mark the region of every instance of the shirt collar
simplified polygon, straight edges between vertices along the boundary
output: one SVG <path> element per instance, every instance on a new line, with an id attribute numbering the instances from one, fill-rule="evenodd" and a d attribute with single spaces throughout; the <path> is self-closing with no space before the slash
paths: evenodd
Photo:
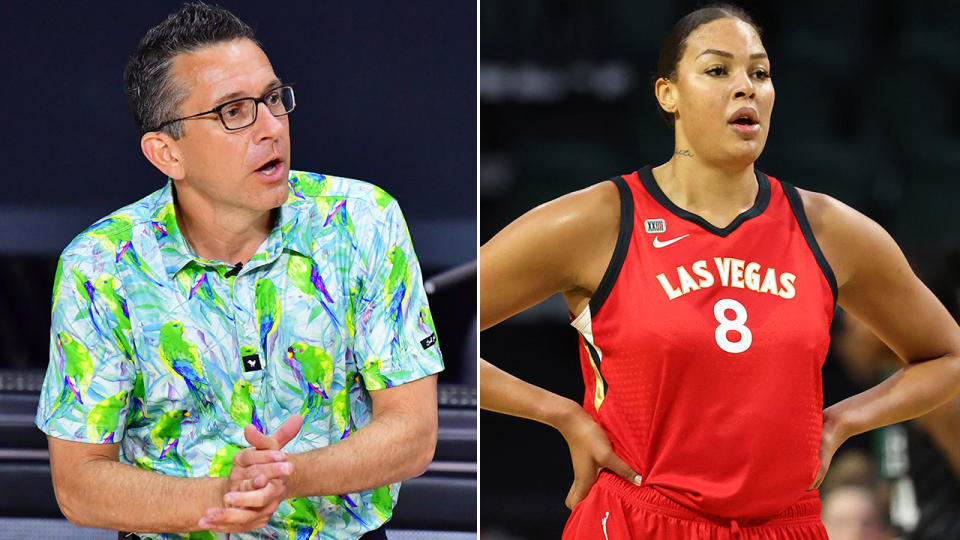
<path id="1" fill-rule="evenodd" d="M 156 238 L 165 270 L 171 279 L 193 260 L 204 266 L 216 265 L 220 263 L 202 258 L 196 254 L 179 229 L 174 201 L 174 184 L 169 178 L 167 183 L 159 192 L 151 217 L 151 226 Z M 281 206 L 279 218 L 264 244 L 251 259 L 250 266 L 258 266 L 275 260 L 286 247 L 306 256 L 311 256 L 311 244 L 306 225 L 308 213 L 300 204 L 293 204 L 298 199 L 291 192 L 291 197 Z"/>
<path id="2" fill-rule="evenodd" d="M 286 203 L 281 207 L 279 223 L 274 232 L 279 231 L 282 248 L 290 249 L 308 257 L 312 256 L 312 248 L 313 240 L 309 230 L 310 214 L 310 205 L 303 204 L 303 200 L 295 195 L 292 189 Z"/>

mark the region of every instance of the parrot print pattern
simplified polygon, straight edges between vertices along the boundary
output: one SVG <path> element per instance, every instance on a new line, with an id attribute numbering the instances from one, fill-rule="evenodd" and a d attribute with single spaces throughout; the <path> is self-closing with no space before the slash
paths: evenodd
<path id="1" fill-rule="evenodd" d="M 213 261 L 198 256 L 179 230 L 173 182 L 97 222 L 75 238 L 61 254 L 54 283 L 49 363 L 35 422 L 47 434 L 64 440 L 119 445 L 121 462 L 166 475 L 185 477 L 229 477 L 236 453 L 249 446 L 242 432 L 250 424 L 262 433 L 272 433 L 294 412 L 305 416 L 304 426 L 282 450 L 293 454 L 337 443 L 371 421 L 370 392 L 414 381 L 444 369 L 418 263 L 404 220 L 396 201 L 382 189 L 362 181 L 291 170 L 287 202 L 274 211 L 274 227 L 255 255 L 235 273 L 236 261 Z M 361 492 L 284 500 L 265 529 L 228 535 L 232 539 L 275 538 L 310 539 L 354 538 L 383 525 L 391 516 L 400 486 L 396 483 Z M 143 532 L 139 536 L 161 540 L 228 537 L 208 530 L 184 534 Z"/>

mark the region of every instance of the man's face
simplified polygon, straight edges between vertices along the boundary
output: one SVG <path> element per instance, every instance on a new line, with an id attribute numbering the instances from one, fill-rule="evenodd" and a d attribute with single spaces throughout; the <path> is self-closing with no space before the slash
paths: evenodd
<path id="1" fill-rule="evenodd" d="M 265 211 L 280 206 L 287 199 L 290 152 L 289 120 L 287 116 L 274 117 L 263 103 L 259 103 L 256 122 L 248 127 L 232 131 L 226 130 L 216 114 L 184 121 L 183 137 L 177 142 L 184 174 L 179 183 L 197 194 L 215 209 Z M 265 53 L 251 40 L 239 39 L 204 47 L 194 52 L 181 54 L 174 58 L 170 75 L 188 90 L 188 96 L 180 108 L 180 115 L 187 116 L 211 109 L 233 99 L 248 97 L 258 98 L 280 84 Z"/>

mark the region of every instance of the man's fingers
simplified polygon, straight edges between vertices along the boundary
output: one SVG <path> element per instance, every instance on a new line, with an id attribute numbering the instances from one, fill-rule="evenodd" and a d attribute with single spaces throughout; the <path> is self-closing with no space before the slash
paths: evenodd
<path id="1" fill-rule="evenodd" d="M 236 483 L 248 480 L 252 481 L 262 476 L 268 480 L 279 479 L 283 480 L 289 477 L 293 471 L 293 465 L 288 462 L 279 462 L 240 468 L 236 468 L 231 473 L 231 485 L 236 485 Z"/>
<path id="2" fill-rule="evenodd" d="M 264 475 L 259 475 L 251 481 L 253 490 L 258 490 L 263 488 L 269 484 L 270 480 Z"/>
<path id="3" fill-rule="evenodd" d="M 601 466 L 613 472 L 622 478 L 638 486 L 642 485 L 642 476 L 635 472 L 629 465 L 613 452 L 611 452 L 605 458 Z"/>
<path id="4" fill-rule="evenodd" d="M 248 424 L 244 430 L 245 439 L 255 448 L 262 450 L 278 450 L 281 448 L 274 439 L 275 438 L 260 433 L 252 424 Z"/>
<path id="5" fill-rule="evenodd" d="M 244 491 L 242 492 L 257 490 L 266 486 L 270 481 L 267 477 L 261 474 L 252 479 L 250 478 L 242 480 L 235 491 Z"/>
<path id="6" fill-rule="evenodd" d="M 272 438 L 277 445 L 278 449 L 284 447 L 300 430 L 304 421 L 304 417 L 299 414 L 292 414 L 284 423 L 284 424 L 273 433 Z"/>
<path id="7" fill-rule="evenodd" d="M 231 507 L 237 507 L 260 508 L 274 502 L 279 502 L 285 491 L 285 487 L 281 482 L 275 481 L 271 481 L 256 489 L 248 491 L 231 491 L 224 495 L 223 500 L 225 504 Z"/>
<path id="8" fill-rule="evenodd" d="M 262 450 L 278 450 L 287 444 L 300 430 L 303 423 L 304 417 L 299 414 L 293 414 L 271 436 L 260 433 L 252 424 L 247 425 L 244 430 L 245 439 L 255 448 Z"/>
<path id="9" fill-rule="evenodd" d="M 265 451 L 249 449 L 238 452 L 234 456 L 234 467 L 249 467 L 255 465 L 286 461 L 285 455 L 280 450 L 271 450 Z"/>
<path id="10" fill-rule="evenodd" d="M 209 508 L 198 523 L 199 527 L 206 530 L 213 530 L 219 532 L 231 532 L 244 531 L 262 527 L 276 509 L 222 508 Z"/>

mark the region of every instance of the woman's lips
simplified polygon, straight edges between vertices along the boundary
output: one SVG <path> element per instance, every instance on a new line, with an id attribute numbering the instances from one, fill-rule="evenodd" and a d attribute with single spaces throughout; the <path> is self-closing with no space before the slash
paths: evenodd
<path id="1" fill-rule="evenodd" d="M 751 138 L 757 135 L 761 128 L 759 123 L 750 124 L 744 123 L 732 123 L 727 124 L 739 135 L 744 138 Z"/>

